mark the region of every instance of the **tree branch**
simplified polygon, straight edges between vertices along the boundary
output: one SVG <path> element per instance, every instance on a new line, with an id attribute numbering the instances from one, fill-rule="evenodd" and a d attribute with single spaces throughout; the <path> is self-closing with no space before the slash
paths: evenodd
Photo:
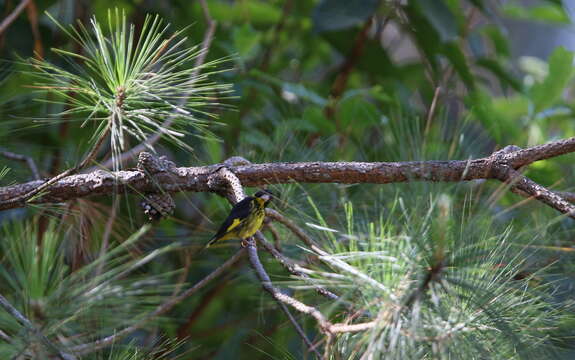
<path id="1" fill-rule="evenodd" d="M 260 186 L 272 184 L 301 183 L 370 183 L 383 184 L 413 181 L 454 182 L 482 179 L 494 179 L 508 182 L 509 168 L 514 170 L 540 160 L 547 159 L 575 151 L 575 137 L 525 149 L 507 146 L 506 151 L 498 151 L 487 157 L 477 159 L 445 161 L 375 162 L 319 162 L 242 164 L 238 165 L 222 164 L 198 167 L 179 167 L 155 176 L 156 184 L 145 181 L 145 174 L 138 171 L 124 171 L 112 172 L 96 171 L 91 173 L 71 176 L 59 180 L 44 192 L 44 196 L 34 199 L 32 203 L 48 203 L 59 202 L 92 195 L 117 193 L 158 191 L 158 185 L 162 191 L 171 192 L 191 191 L 200 192 L 229 191 L 224 181 L 218 176 L 214 178 L 214 173 L 224 169 L 235 175 L 243 186 Z M 0 188 L 0 210 L 25 206 L 24 203 L 11 200 L 38 188 L 44 182 L 35 181 L 26 183 Z M 548 196 L 544 202 L 541 196 L 535 198 L 565 214 L 572 212 L 565 205 L 559 202 L 560 194 L 555 197 Z M 532 195 L 539 192 L 531 182 L 524 182 L 521 186 L 527 189 L 526 193 Z"/>
<path id="2" fill-rule="evenodd" d="M 305 273 L 300 270 L 300 266 L 294 263 L 275 248 L 272 244 L 267 241 L 261 232 L 257 232 L 255 236 L 259 244 L 261 244 L 267 252 L 268 252 L 288 271 L 305 282 L 310 283 L 319 294 L 331 300 L 339 300 L 339 296 L 326 289 L 322 286 L 315 283 L 316 282 Z"/>
<path id="3" fill-rule="evenodd" d="M 26 205 L 26 202 L 34 196 L 42 192 L 42 191 L 50 189 L 50 186 L 65 178 L 83 168 L 93 160 L 104 141 L 110 133 L 110 125 L 108 124 L 105 130 L 97 140 L 88 153 L 80 163 L 72 168 L 68 169 L 46 181 L 42 181 L 39 185 L 32 188 L 28 191 L 13 197 L 11 197 L 7 200 L 5 205 L 16 207 L 21 207 Z M 2 210 L 1 205 L 0 210 Z"/>
<path id="4" fill-rule="evenodd" d="M 573 218 L 575 218 L 575 206 L 560 195 L 538 184 L 525 176 L 518 171 L 511 168 L 507 170 L 506 178 L 511 187 L 511 192 L 518 193 L 521 195 L 526 194 Z"/>
<path id="5" fill-rule="evenodd" d="M 257 250 L 254 239 L 249 239 L 246 248 L 250 262 L 264 289 L 276 300 L 290 306 L 299 312 L 312 316 L 317 322 L 321 331 L 326 333 L 347 332 L 355 332 L 362 331 L 373 328 L 377 322 L 371 322 L 355 324 L 344 324 L 338 323 L 334 324 L 328 321 L 324 315 L 319 310 L 312 306 L 307 305 L 282 292 L 272 284 L 271 280 L 260 261 L 257 254 Z"/>
<path id="6" fill-rule="evenodd" d="M 231 203 L 234 204 L 244 199 L 245 198 L 245 194 L 238 178 L 230 171 L 227 168 L 223 167 L 214 173 L 209 181 L 213 183 L 218 181 L 218 179 L 227 183 L 227 191 L 226 195 Z M 319 359 L 321 356 L 313 346 L 313 345 L 295 319 L 285 304 L 285 303 L 278 301 L 279 306 L 286 315 L 299 335 L 307 346 L 309 350 L 315 352 Z M 250 259 L 253 265 L 252 257 L 255 256 L 262 270 L 263 268 L 259 259 L 255 245 L 254 239 L 250 238 L 248 241 L 248 253 L 249 251 L 250 241 L 254 249 L 256 255 L 250 255 Z M 263 235 L 259 232 L 258 233 L 263 240 Z"/>
<path id="7" fill-rule="evenodd" d="M 259 259 L 255 242 L 253 239 L 249 239 L 246 244 L 248 244 L 246 248 L 251 265 L 260 281 L 262 286 L 276 301 L 281 302 L 292 307 L 298 311 L 309 315 L 316 319 L 321 330 L 327 330 L 329 323 L 323 314 L 314 307 L 305 304 L 282 292 L 273 285 L 269 276 L 263 267 Z"/>

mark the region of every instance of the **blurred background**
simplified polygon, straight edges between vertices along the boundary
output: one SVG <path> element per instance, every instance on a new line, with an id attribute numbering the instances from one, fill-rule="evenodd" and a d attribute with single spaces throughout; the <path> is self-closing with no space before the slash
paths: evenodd
<path id="1" fill-rule="evenodd" d="M 88 28 L 93 16 L 105 25 L 110 8 L 124 9 L 129 22 L 141 30 L 146 14 L 158 14 L 170 25 L 168 33 L 183 30 L 186 47 L 203 43 L 212 18 L 215 26 L 206 61 L 222 59 L 211 78 L 215 83 L 232 85 L 232 94 L 221 95 L 208 116 L 198 115 L 212 133 L 207 137 L 190 127 L 184 140 L 194 151 L 160 140 L 154 148 L 180 166 L 197 166 L 218 163 L 234 155 L 254 162 L 451 160 L 483 157 L 509 144 L 526 147 L 574 136 L 573 53 L 575 49 L 575 5 L 572 1 L 466 0 L 207 0 L 205 8 L 200 1 L 102 0 L 0 0 L 0 18 L 5 19 L 23 3 L 27 4 L 13 21 L 0 28 L 0 149 L 33 157 L 43 178 L 53 176 L 77 163 L 89 147 L 95 125 L 80 126 L 82 119 L 65 113 L 66 105 L 49 101 L 53 95 L 33 89 L 36 80 L 24 59 L 38 57 L 73 71 L 74 66 L 50 49 L 56 48 L 79 54 L 84 50 L 43 13 L 47 11 L 64 26 L 81 22 Z M 194 254 L 212 235 L 229 211 L 229 204 L 215 194 L 177 194 L 174 215 L 157 223 L 124 256 L 123 261 L 135 261 L 141 256 L 179 241 L 181 251 L 162 253 L 122 281 L 129 283 L 150 281 L 155 288 L 137 301 L 135 293 L 94 306 L 61 297 L 72 289 L 80 295 L 83 273 L 107 247 L 123 243 L 148 220 L 137 208 L 137 196 L 121 196 L 118 204 L 103 195 L 40 208 L 17 209 L 0 212 L 0 223 L 5 229 L 0 242 L 32 244 L 17 260 L 7 254 L 17 248 L 6 244 L 0 254 L 4 279 L 0 290 L 47 331 L 55 333 L 85 309 L 86 318 L 69 331 L 90 340 L 113 333 L 178 290 L 203 278 L 235 252 L 238 242 L 228 242 L 198 257 Z M 571 303 L 575 281 L 572 259 L 574 222 L 540 203 L 503 191 L 501 183 L 479 181 L 455 184 L 417 183 L 378 185 L 291 184 L 270 186 L 280 197 L 272 206 L 291 218 L 329 248 L 340 251 L 341 237 L 329 233 L 326 228 L 361 237 L 384 224 L 395 236 L 432 222 L 429 238 L 463 227 L 483 238 L 504 239 L 521 251 L 520 271 L 532 276 L 531 283 L 549 285 L 543 292 L 551 305 L 542 312 L 555 313 L 561 307 L 562 317 L 551 326 L 558 357 L 571 358 L 575 344 Z M 122 345 L 132 344 L 147 354 L 164 344 L 177 350 L 148 356 L 152 358 L 313 358 L 282 313 L 261 287 L 246 262 L 241 262 L 217 280 L 158 319 L 121 340 Z M 572 154 L 532 164 L 524 174 L 553 190 L 574 191 L 575 185 Z M 274 282 L 323 309 L 331 309 L 328 301 L 302 288 L 269 255 L 261 255 Z M 317 265 L 290 232 L 277 228 L 279 246 L 286 255 L 311 267 Z M 0 181 L 2 187 L 31 180 L 30 170 L 22 163 L 0 157 L 0 169 L 10 170 Z M 47 256 L 56 263 L 43 270 L 53 275 L 31 281 L 26 272 L 35 256 Z M 298 314 L 308 336 L 321 344 L 314 322 Z M 14 321 L 3 315 L 0 328 L 14 338 L 20 334 Z M 1 340 L 0 353 L 13 357 L 20 343 Z M 92 355 L 97 359 L 119 358 L 120 350 L 110 348 Z M 77 315 L 59 314 L 65 301 L 77 302 Z M 111 156 L 108 144 L 99 152 L 99 162 Z M 138 144 L 138 140 L 126 138 L 128 149 Z M 54 236 L 52 254 L 45 244 Z M 517 356 L 502 351 L 502 359 Z M 273 233 L 266 227 L 265 234 L 273 240 Z M 83 343 L 71 336 L 70 343 Z M 463 232 L 453 238 L 470 236 Z"/>

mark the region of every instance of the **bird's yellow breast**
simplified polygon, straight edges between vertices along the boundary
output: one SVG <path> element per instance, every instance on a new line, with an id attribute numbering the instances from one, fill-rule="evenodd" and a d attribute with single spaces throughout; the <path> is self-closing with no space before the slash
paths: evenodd
<path id="1" fill-rule="evenodd" d="M 255 208 L 245 221 L 245 225 L 240 228 L 238 235 L 239 238 L 244 239 L 254 235 L 261 227 L 263 223 L 265 216 L 265 211 L 263 205 L 263 201 L 261 204 L 257 204 Z"/>

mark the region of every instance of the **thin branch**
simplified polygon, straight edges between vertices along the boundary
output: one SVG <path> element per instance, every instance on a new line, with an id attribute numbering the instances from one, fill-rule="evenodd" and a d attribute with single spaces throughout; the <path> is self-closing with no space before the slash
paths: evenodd
<path id="1" fill-rule="evenodd" d="M 17 161 L 26 162 L 35 180 L 40 180 L 40 175 L 37 167 L 35 162 L 31 157 L 7 151 L 0 151 L 0 156 L 2 156 L 8 159 L 14 160 Z"/>
<path id="2" fill-rule="evenodd" d="M 508 170 L 507 178 L 511 186 L 512 191 L 518 190 L 530 196 L 546 204 L 575 219 L 575 205 L 566 200 L 555 192 L 551 191 L 528 178 L 516 170 L 512 169 Z"/>
<path id="3" fill-rule="evenodd" d="M 263 288 L 276 300 L 292 307 L 302 313 L 310 315 L 317 321 L 319 326 L 322 331 L 326 331 L 329 327 L 329 322 L 321 312 L 314 307 L 305 304 L 282 292 L 273 285 L 269 276 L 262 265 L 257 252 L 255 242 L 252 238 L 247 241 L 247 247 L 246 247 L 250 263 L 260 281 Z"/>
<path id="4" fill-rule="evenodd" d="M 374 321 L 362 323 L 354 324 L 335 324 L 331 325 L 330 330 L 330 332 L 335 333 L 336 333 L 359 332 L 368 330 L 373 328 L 378 324 Z"/>
<path id="5" fill-rule="evenodd" d="M 307 273 L 309 270 L 300 266 L 292 261 L 272 246 L 259 231 L 255 236 L 258 242 L 285 268 L 291 273 L 306 282 L 310 283 L 319 294 L 327 298 L 341 302 L 350 310 L 357 310 L 353 304 L 343 300 L 337 295 L 324 288 L 323 286 L 316 284 L 312 278 Z M 273 218 L 284 225 L 295 235 L 310 247 L 314 251 L 320 255 L 319 260 L 330 263 L 330 257 L 328 253 L 321 249 L 300 227 L 286 217 L 271 209 L 266 209 L 266 215 Z M 350 266 L 346 266 L 345 271 L 350 272 L 357 277 L 357 271 Z M 340 268 L 342 264 L 338 264 Z M 362 311 L 360 313 L 366 313 Z"/>
<path id="6" fill-rule="evenodd" d="M 307 347 L 309 352 L 310 351 L 315 353 L 318 359 L 321 359 L 321 355 L 308 338 L 304 331 L 298 323 L 294 316 L 290 312 L 288 307 L 283 303 L 279 302 L 280 307 L 286 315 L 292 324 L 299 336 L 303 340 Z"/>
<path id="7" fill-rule="evenodd" d="M 104 132 L 97 140 L 83 160 L 77 165 L 72 168 L 68 169 L 31 190 L 31 191 L 25 193 L 9 199 L 6 203 L 15 205 L 24 206 L 29 199 L 43 191 L 48 190 L 50 186 L 56 183 L 60 180 L 73 174 L 84 167 L 93 160 L 98 151 L 110 132 L 110 125 L 107 125 Z"/>
<path id="8" fill-rule="evenodd" d="M 177 296 L 171 298 L 156 308 L 156 309 L 134 324 L 115 333 L 107 337 L 88 343 L 75 346 L 69 350 L 78 355 L 85 355 L 103 348 L 110 345 L 136 330 L 142 327 L 152 320 L 169 311 L 178 304 L 195 293 L 235 264 L 245 255 L 245 251 L 242 249 L 217 268 L 193 286 Z"/>
<path id="9" fill-rule="evenodd" d="M 43 344 L 47 347 L 50 352 L 56 354 L 60 359 L 65 360 L 74 360 L 77 358 L 72 355 L 62 351 L 39 330 L 36 326 L 13 306 L 11 304 L 4 296 L 0 295 L 0 306 L 13 317 L 23 326 L 30 332 L 40 339 Z"/>
<path id="10" fill-rule="evenodd" d="M 270 61 L 272 57 L 272 54 L 277 47 L 280 42 L 280 36 L 285 25 L 290 12 L 291 12 L 293 5 L 293 0 L 285 0 L 283 4 L 281 15 L 279 20 L 274 27 L 271 40 L 269 44 L 265 48 L 259 68 L 262 72 L 267 72 Z"/>
<path id="11" fill-rule="evenodd" d="M 211 181 L 215 181 L 216 176 L 227 183 L 228 187 L 227 197 L 232 204 L 234 204 L 244 199 L 245 195 L 244 191 L 238 178 L 230 171 L 225 167 L 218 170 L 212 177 Z M 321 356 L 313 346 L 313 345 L 290 312 L 285 303 L 286 302 L 278 301 L 279 306 L 286 315 L 294 327 L 297 333 L 308 347 L 309 350 L 315 352 L 319 359 Z M 255 268 L 253 257 L 255 256 L 259 265 L 259 269 L 255 272 L 262 271 L 267 276 L 260 261 L 258 257 L 253 237 L 247 241 L 248 245 L 247 250 L 249 255 L 250 261 Z M 255 253 L 255 255 L 250 253 L 250 245 Z M 258 234 L 265 242 L 265 240 L 259 231 Z M 267 278 L 271 287 L 271 281 L 268 276 Z"/>
<path id="12" fill-rule="evenodd" d="M 201 316 L 206 308 L 211 304 L 213 300 L 217 298 L 223 290 L 229 289 L 229 275 L 228 277 L 221 279 L 218 284 L 213 287 L 204 295 L 188 317 L 187 321 L 183 324 L 177 329 L 177 335 L 178 339 L 185 339 L 189 337 L 189 332 L 193 325 Z"/>
<path id="13" fill-rule="evenodd" d="M 342 324 L 338 323 L 334 324 L 328 321 L 324 315 L 319 310 L 312 306 L 307 305 L 300 301 L 284 293 L 273 285 L 269 276 L 261 263 L 258 256 L 255 242 L 252 238 L 247 241 L 247 247 L 248 257 L 252 266 L 264 289 L 277 301 L 290 306 L 300 312 L 311 316 L 316 320 L 321 331 L 325 333 L 344 332 L 355 332 L 362 331 L 373 328 L 376 324 L 375 322 L 362 323 L 358 324 Z"/>
<path id="14" fill-rule="evenodd" d="M 103 259 L 106 252 L 108 249 L 109 242 L 112 232 L 114 223 L 116 220 L 116 216 L 119 205 L 120 205 L 119 196 L 115 196 L 112 206 L 111 212 L 106 222 L 104 233 L 102 237 L 102 241 L 101 246 L 99 253 L 98 258 Z M 100 275 L 106 263 L 104 259 L 98 265 L 97 269 L 95 273 L 96 277 Z"/>
<path id="15" fill-rule="evenodd" d="M 317 243 L 298 226 L 292 221 L 288 218 L 276 211 L 272 209 L 266 209 L 266 215 L 270 218 L 282 224 L 291 231 L 297 237 L 310 248 L 315 247 L 320 247 Z"/>
<path id="16" fill-rule="evenodd" d="M 435 114 L 435 111 L 441 91 L 442 88 L 439 84 L 435 89 L 431 104 L 428 110 L 426 117 L 426 124 L 424 132 L 425 136 L 429 133 L 431 126 L 432 121 Z"/>
<path id="17" fill-rule="evenodd" d="M 2 34 L 12 23 L 20 14 L 26 7 L 30 1 L 31 0 L 22 0 L 19 5 L 15 8 L 13 12 L 4 19 L 0 25 L 0 34 Z"/>
<path id="18" fill-rule="evenodd" d="M 265 223 L 265 228 L 267 231 L 268 229 L 271 234 L 273 239 L 273 243 L 276 250 L 280 252 L 282 251 L 281 243 L 280 238 L 278 231 L 273 224 L 269 223 L 267 223 L 266 225 Z"/>
<path id="19" fill-rule="evenodd" d="M 300 266 L 294 263 L 275 248 L 272 244 L 267 241 L 261 232 L 257 232 L 255 236 L 259 244 L 263 246 L 265 250 L 271 254 L 285 269 L 305 282 L 310 283 L 319 294 L 331 300 L 339 300 L 339 296 L 326 289 L 322 286 L 315 283 L 316 282 L 306 274 L 300 270 Z"/>

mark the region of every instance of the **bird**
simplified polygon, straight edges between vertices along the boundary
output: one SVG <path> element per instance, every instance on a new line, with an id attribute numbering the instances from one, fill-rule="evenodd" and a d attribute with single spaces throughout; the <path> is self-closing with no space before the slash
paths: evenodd
<path id="1" fill-rule="evenodd" d="M 242 246 L 244 240 L 254 235 L 262 226 L 265 216 L 265 209 L 269 204 L 274 195 L 268 190 L 257 191 L 253 196 L 247 197 L 235 204 L 227 218 L 224 221 L 217 232 L 205 246 L 202 250 L 208 248 L 218 241 L 238 238 L 242 240 Z"/>

